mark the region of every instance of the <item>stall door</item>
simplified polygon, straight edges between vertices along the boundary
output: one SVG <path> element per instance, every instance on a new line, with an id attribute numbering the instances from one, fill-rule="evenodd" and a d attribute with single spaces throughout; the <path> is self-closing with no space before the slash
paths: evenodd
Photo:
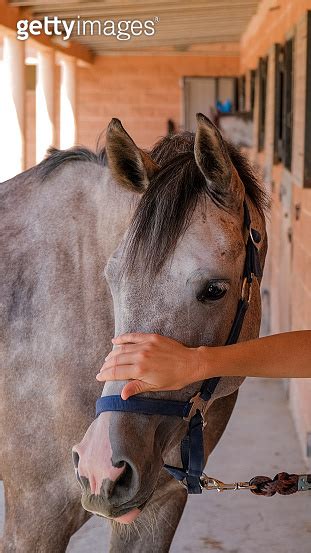
<path id="1" fill-rule="evenodd" d="M 185 77 L 184 82 L 184 126 L 186 130 L 194 132 L 197 126 L 196 119 L 196 113 L 201 112 L 211 118 L 212 116 L 212 110 L 215 109 L 216 103 L 216 78 L 194 77 Z"/>

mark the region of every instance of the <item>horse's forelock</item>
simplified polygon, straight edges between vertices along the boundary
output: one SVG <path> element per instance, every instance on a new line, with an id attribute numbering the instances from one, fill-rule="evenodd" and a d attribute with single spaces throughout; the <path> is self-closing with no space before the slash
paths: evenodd
<path id="1" fill-rule="evenodd" d="M 138 260 L 142 265 L 145 273 L 154 277 L 160 270 L 169 256 L 174 250 L 178 241 L 188 227 L 195 209 L 199 201 L 209 198 L 221 208 L 226 210 L 225 199 L 220 188 L 213 193 L 196 163 L 194 155 L 194 133 L 185 132 L 167 136 L 157 143 L 150 152 L 151 157 L 156 161 L 161 168 L 157 175 L 152 179 L 137 208 L 130 227 L 126 244 L 123 271 L 131 272 Z M 257 176 L 245 157 L 231 144 L 226 142 L 231 160 L 239 175 L 244 185 L 246 193 L 252 201 L 262 216 L 267 205 L 267 199 L 264 191 L 259 184 Z"/>

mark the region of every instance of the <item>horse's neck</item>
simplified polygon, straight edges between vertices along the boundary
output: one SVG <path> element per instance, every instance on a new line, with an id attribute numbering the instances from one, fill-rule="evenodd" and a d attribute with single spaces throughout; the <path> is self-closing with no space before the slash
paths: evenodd
<path id="1" fill-rule="evenodd" d="M 105 258 L 108 259 L 112 253 L 117 247 L 125 233 L 129 225 L 136 206 L 139 200 L 139 195 L 129 191 L 116 183 L 111 176 L 108 168 L 101 168 L 102 173 L 99 175 L 99 179 L 94 181 L 92 186 L 96 208 L 96 222 L 101 244 Z"/>
<path id="2" fill-rule="evenodd" d="M 56 359 L 62 358 L 69 372 L 65 361 L 75 358 L 72 367 L 87 356 L 83 366 L 95 367 L 103 348 L 108 353 L 113 332 L 113 315 L 112 302 L 103 275 L 105 263 L 125 232 L 137 200 L 136 196 L 121 188 L 112 181 L 108 169 L 90 162 L 68 162 L 53 172 L 43 182 L 36 169 L 18 176 L 3 187 L 4 214 L 0 222 L 1 234 L 6 254 L 1 261 L 7 263 L 3 271 L 3 303 L 9 321 L 10 343 L 7 367 L 15 367 L 17 357 L 22 366 L 40 370 L 44 367 L 53 366 L 58 375 Z"/>
<path id="3" fill-rule="evenodd" d="M 96 254 L 103 264 L 118 245 L 128 226 L 138 198 L 137 194 L 132 193 L 119 186 L 111 177 L 109 169 L 91 162 L 83 162 L 68 162 L 53 172 L 42 182 L 36 178 L 36 170 L 27 181 L 32 180 L 28 187 L 29 194 L 23 210 L 25 226 L 33 227 L 33 238 L 36 234 L 45 241 L 61 244 L 65 248 L 74 248 L 79 240 L 85 247 L 87 243 L 94 246 L 89 251 L 89 255 Z M 19 195 L 21 196 L 23 186 L 19 186 Z M 23 173 L 15 179 L 22 179 Z M 53 247 L 49 250 L 53 252 Z"/>
<path id="4" fill-rule="evenodd" d="M 72 179 L 74 187 L 73 195 L 82 196 L 81 209 L 82 217 L 93 226 L 93 231 L 96 235 L 100 245 L 103 255 L 107 259 L 116 248 L 126 231 L 128 227 L 139 197 L 138 195 L 127 190 L 116 183 L 111 176 L 108 168 L 99 166 L 95 164 L 88 164 L 78 163 L 72 166 L 73 174 Z M 82 175 L 81 172 L 85 169 L 85 165 L 90 166 Z M 91 218 L 87 217 L 92 214 Z"/>

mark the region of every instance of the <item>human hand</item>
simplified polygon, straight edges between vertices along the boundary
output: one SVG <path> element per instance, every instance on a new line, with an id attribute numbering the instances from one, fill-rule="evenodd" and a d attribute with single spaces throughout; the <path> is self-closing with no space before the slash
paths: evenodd
<path id="1" fill-rule="evenodd" d="M 133 395 L 150 391 L 161 391 L 178 390 L 194 382 L 201 380 L 200 369 L 200 348 L 190 348 L 172 339 L 156 334 L 130 333 L 115 338 L 111 341 L 117 347 L 109 353 L 101 370 L 96 377 L 98 381 L 131 380 L 124 387 L 121 394 L 122 399 L 126 400 Z"/>

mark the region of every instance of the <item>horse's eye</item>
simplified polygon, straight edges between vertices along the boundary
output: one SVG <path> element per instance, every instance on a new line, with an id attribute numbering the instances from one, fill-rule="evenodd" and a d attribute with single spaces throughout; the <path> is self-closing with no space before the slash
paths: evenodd
<path id="1" fill-rule="evenodd" d="M 198 301 L 204 303 L 208 301 L 213 301 L 221 299 L 226 293 L 229 287 L 229 283 L 226 281 L 209 281 L 202 291 L 198 293 L 196 297 Z"/>

